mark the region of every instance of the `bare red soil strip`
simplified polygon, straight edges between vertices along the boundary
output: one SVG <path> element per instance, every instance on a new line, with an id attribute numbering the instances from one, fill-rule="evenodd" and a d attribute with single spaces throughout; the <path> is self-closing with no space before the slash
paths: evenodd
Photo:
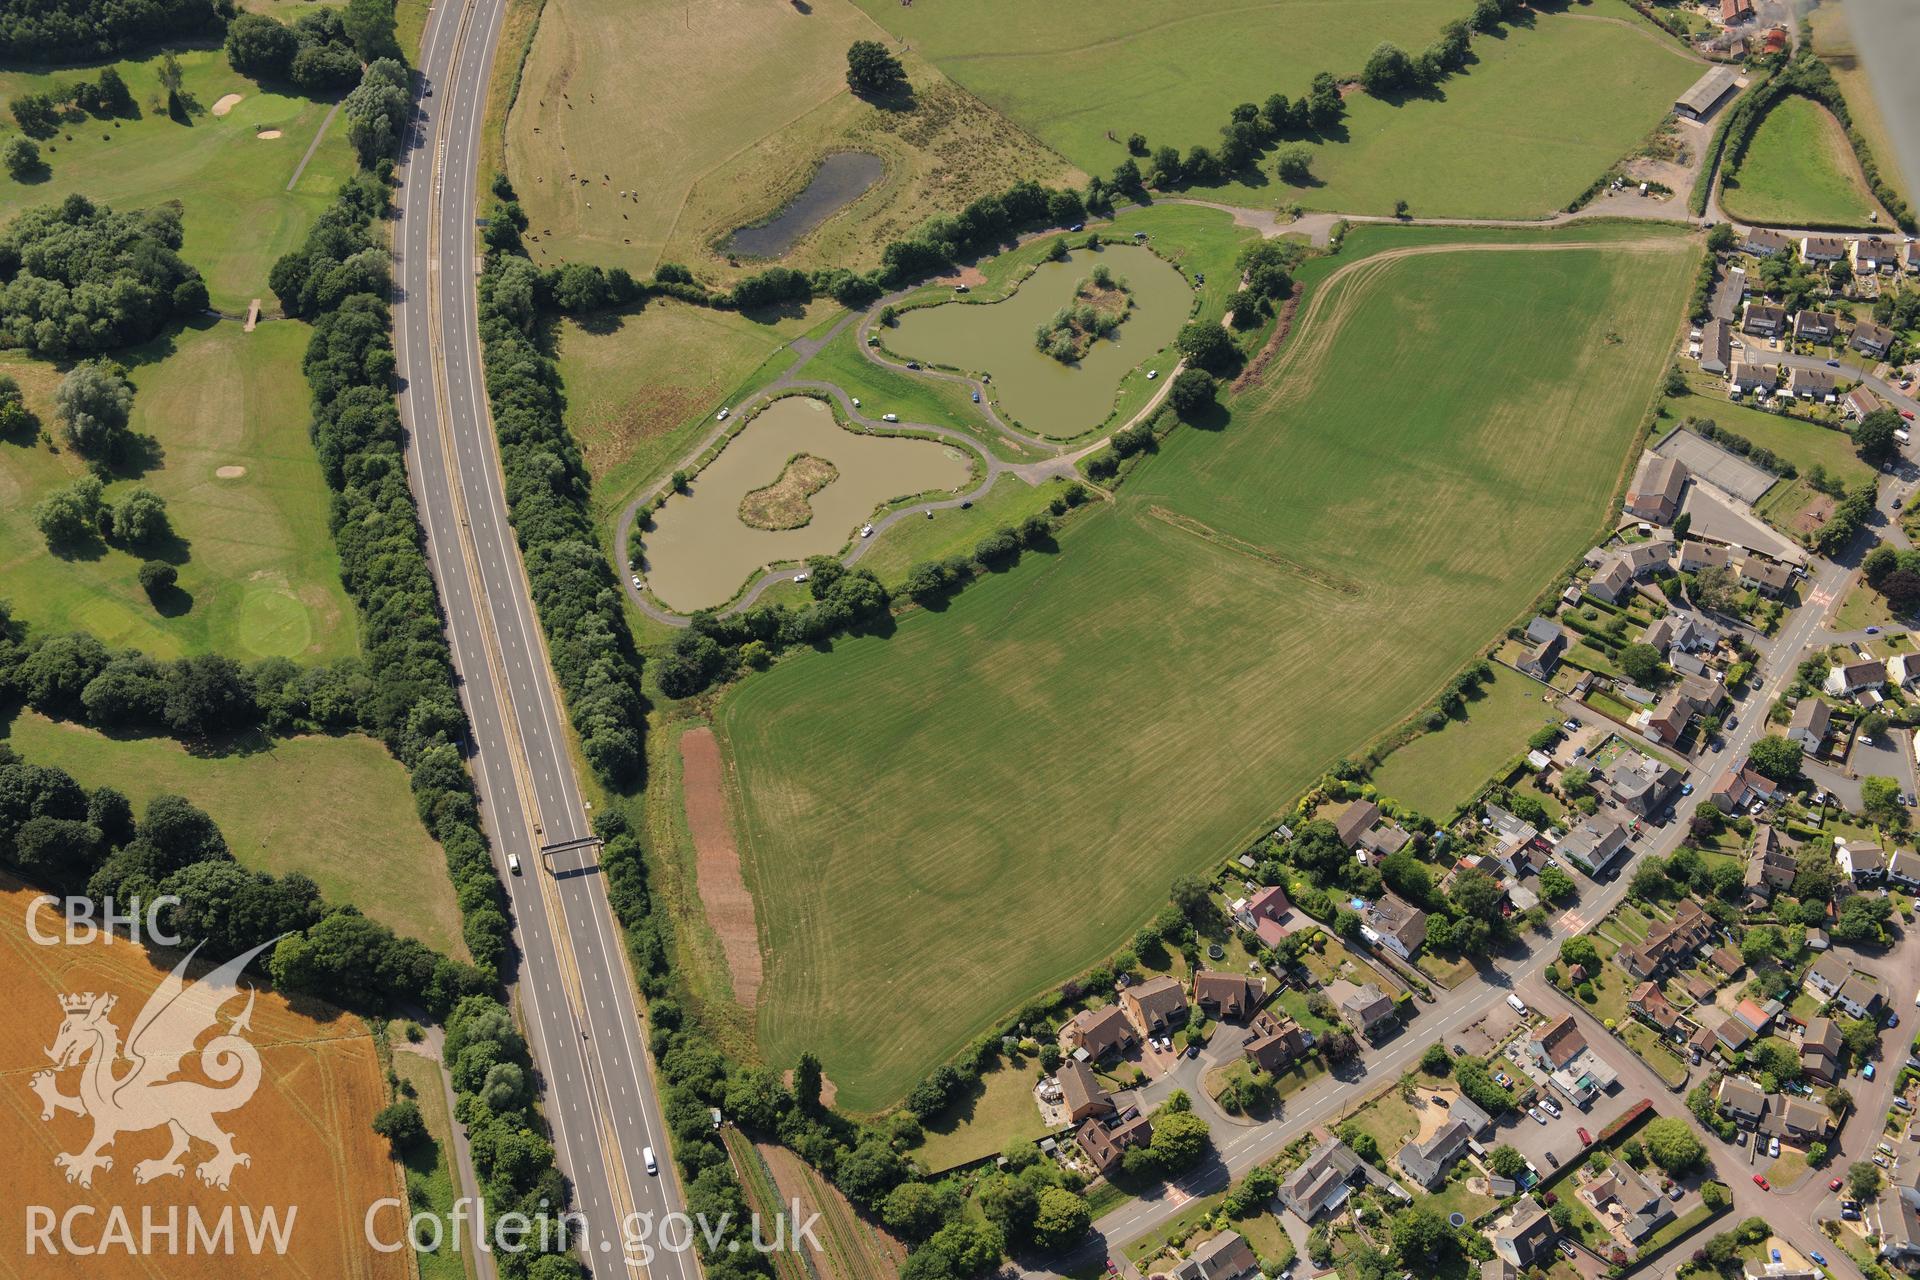
<path id="1" fill-rule="evenodd" d="M 709 924 L 722 943 L 736 1000 L 746 1008 L 753 1008 L 763 979 L 763 962 L 758 943 L 754 903 L 743 879 L 739 855 L 728 816 L 723 764 L 715 737 L 709 728 L 701 727 L 687 731 L 680 739 L 683 792 L 687 823 L 694 844 L 698 892 Z"/>
<path id="2" fill-rule="evenodd" d="M 1284 343 L 1290 332 L 1301 298 L 1301 291 L 1297 288 L 1284 304 L 1277 320 L 1274 332 L 1245 370 L 1233 382 L 1232 389 L 1236 394 L 1258 383 L 1270 358 Z"/>

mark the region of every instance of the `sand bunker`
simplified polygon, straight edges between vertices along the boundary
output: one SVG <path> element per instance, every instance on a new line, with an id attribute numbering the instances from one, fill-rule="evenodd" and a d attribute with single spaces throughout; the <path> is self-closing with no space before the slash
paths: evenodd
<path id="1" fill-rule="evenodd" d="M 235 479 L 243 477 L 246 473 L 246 467 L 238 465 L 225 465 L 216 470 L 216 477 L 222 479 Z"/>
<path id="2" fill-rule="evenodd" d="M 230 93 L 220 98 L 211 109 L 212 116 L 221 117 L 227 115 L 232 109 L 244 99 L 244 95 L 236 93 Z"/>
<path id="3" fill-rule="evenodd" d="M 256 138 L 262 140 L 267 140 L 282 138 L 282 131 L 277 129 L 268 129 L 260 131 L 256 134 Z"/>

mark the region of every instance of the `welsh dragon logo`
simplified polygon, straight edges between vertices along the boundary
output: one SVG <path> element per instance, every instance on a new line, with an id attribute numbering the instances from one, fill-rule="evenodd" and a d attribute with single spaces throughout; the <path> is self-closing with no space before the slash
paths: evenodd
<path id="1" fill-rule="evenodd" d="M 41 1099 L 43 1122 L 62 1110 L 93 1119 L 92 1139 L 79 1151 L 54 1156 L 69 1181 L 91 1188 L 96 1170 L 112 1170 L 113 1158 L 103 1153 L 120 1134 L 167 1127 L 172 1144 L 163 1156 L 134 1164 L 136 1183 L 185 1175 L 182 1159 L 196 1140 L 213 1148 L 212 1156 L 197 1165 L 195 1174 L 205 1184 L 225 1190 L 237 1166 L 250 1165 L 251 1157 L 234 1149 L 233 1136 L 215 1124 L 214 1115 L 241 1108 L 256 1092 L 262 1075 L 259 1051 L 241 1034 L 249 1029 L 255 994 L 249 987 L 245 1008 L 228 1024 L 228 1030 L 195 1049 L 200 1034 L 219 1025 L 221 1007 L 239 994 L 238 976 L 271 941 L 232 960 L 190 985 L 184 977 L 194 953 L 183 958 L 145 1003 L 122 1046 L 119 1029 L 109 1020 L 118 998 L 89 992 L 62 996 L 63 1019 L 53 1047 L 44 1050 L 55 1067 L 35 1073 L 29 1084 Z M 207 1083 L 177 1077 L 183 1060 L 196 1055 Z M 78 1068 L 78 1094 L 60 1093 L 58 1074 Z"/>

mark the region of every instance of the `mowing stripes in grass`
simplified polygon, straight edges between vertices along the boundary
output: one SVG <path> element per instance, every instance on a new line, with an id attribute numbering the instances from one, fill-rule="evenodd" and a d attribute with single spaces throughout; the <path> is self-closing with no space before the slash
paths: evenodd
<path id="1" fill-rule="evenodd" d="M 1604 247 L 1415 253 L 1364 260 L 1308 301 L 1297 339 L 1221 432 L 1177 431 L 1109 505 L 1067 527 L 1060 556 L 1036 555 L 971 587 L 942 613 L 904 616 L 892 638 L 853 638 L 746 680 L 720 703 L 716 721 L 736 763 L 747 865 L 769 958 L 758 1026 L 769 1061 L 817 1050 L 852 1109 L 878 1108 L 1037 989 L 1066 978 L 1114 947 L 1161 902 L 1174 875 L 1208 866 L 1294 798 L 1318 772 L 1419 707 L 1590 540 L 1617 485 L 1685 295 L 1695 255 L 1687 241 L 1654 239 Z M 1205 539 L 1150 513 L 1164 507 L 1225 536 Z"/>

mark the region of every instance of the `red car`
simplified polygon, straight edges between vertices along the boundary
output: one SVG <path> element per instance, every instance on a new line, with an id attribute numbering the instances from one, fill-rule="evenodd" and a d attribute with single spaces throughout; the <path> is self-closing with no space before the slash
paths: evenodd
<path id="1" fill-rule="evenodd" d="M 1770 1184 L 1764 1176 L 1759 1174 L 1752 1175 L 1752 1181 L 1763 1190 L 1771 1191 Z"/>
<path id="2" fill-rule="evenodd" d="M 1592 1137 L 1584 1127 L 1580 1127 L 1576 1129 L 1577 1135 L 1584 1146 L 1591 1146 L 1593 1141 Z"/>
<path id="3" fill-rule="evenodd" d="M 1915 414 L 1911 411 L 1905 410 L 1901 410 L 1900 413 L 1902 417 L 1910 421 L 1915 419 Z"/>
<path id="4" fill-rule="evenodd" d="M 1829 1191 L 1836 1192 L 1840 1190 L 1842 1185 L 1842 1180 L 1839 1178 L 1835 1178 L 1829 1181 L 1828 1187 Z"/>

